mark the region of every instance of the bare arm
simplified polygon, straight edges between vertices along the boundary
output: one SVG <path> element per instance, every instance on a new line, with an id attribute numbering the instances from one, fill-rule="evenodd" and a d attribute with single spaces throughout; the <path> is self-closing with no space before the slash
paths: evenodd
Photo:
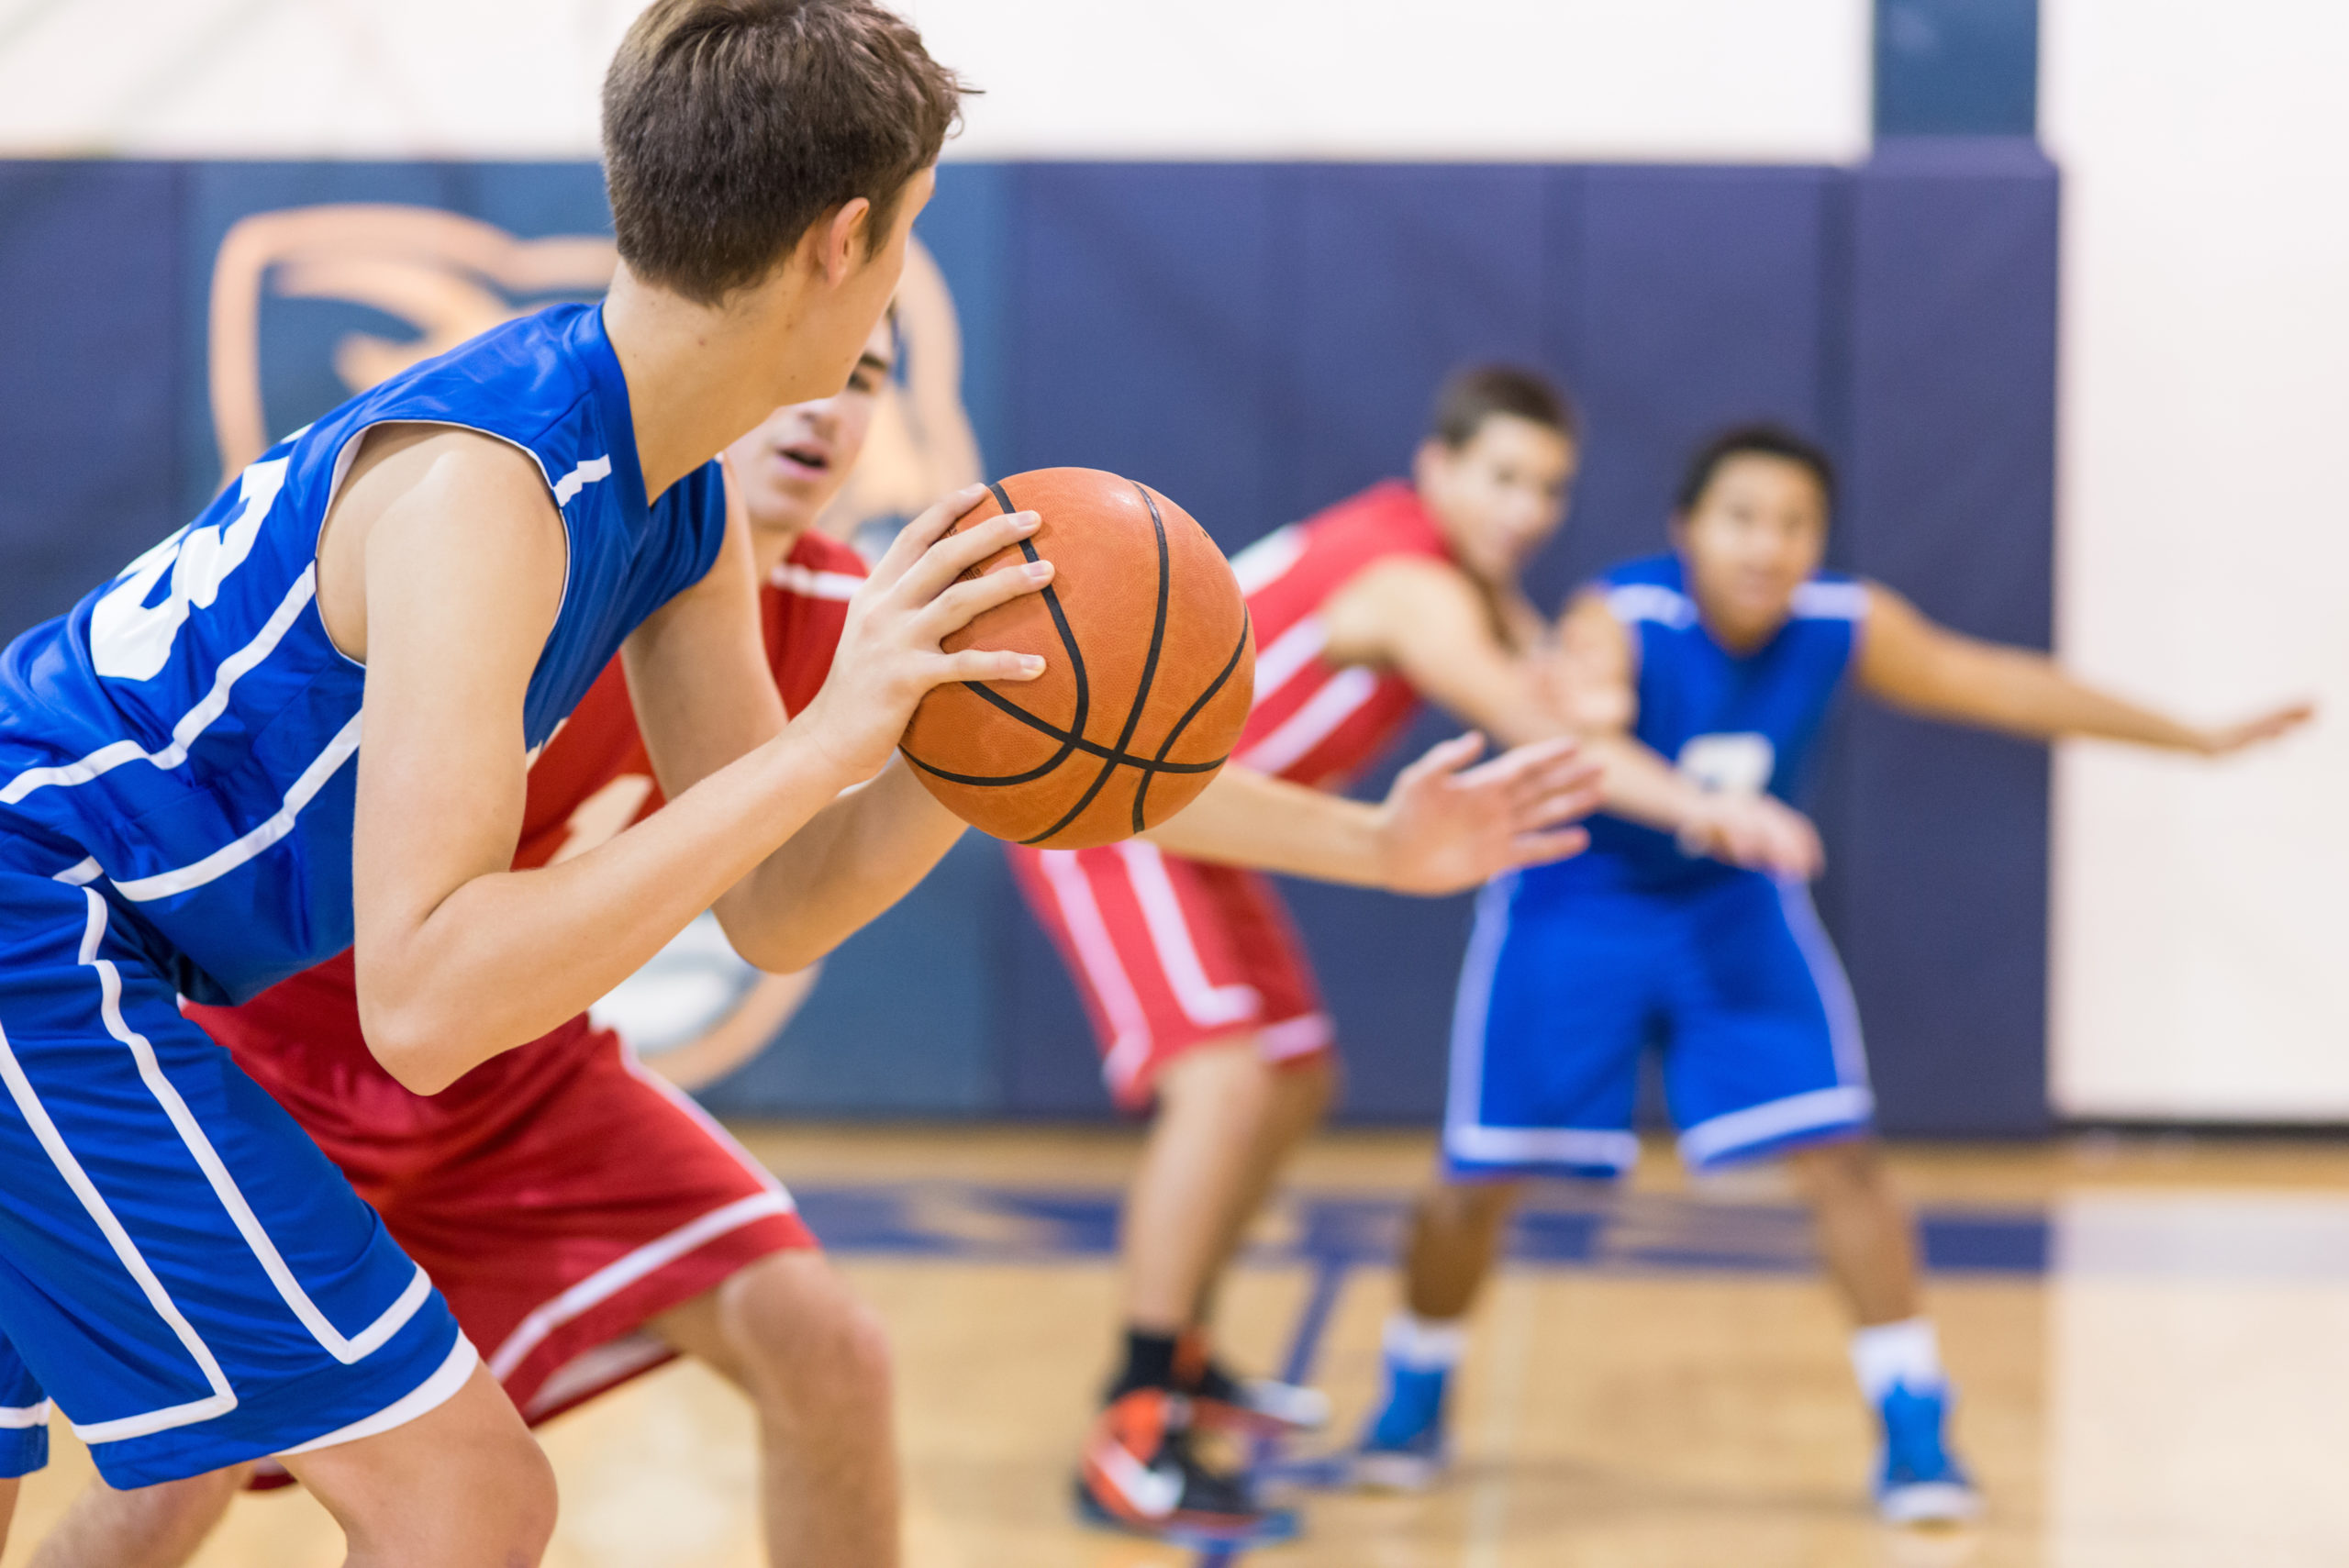
<path id="1" fill-rule="evenodd" d="M 1237 765 L 1227 767 L 1197 799 L 1146 837 L 1163 849 L 1197 859 L 1408 894 L 1441 895 L 1476 885 L 1504 871 L 1562 858 L 1583 848 L 1587 835 L 1563 826 L 1595 807 L 1597 770 L 1563 740 L 1522 747 L 1481 766 L 1471 766 L 1485 742 L 1474 734 L 1441 743 L 1402 772 L 1385 800 L 1374 806 L 1274 778 Z"/>
<path id="2" fill-rule="evenodd" d="M 524 797 L 522 701 L 562 592 L 564 536 L 542 481 L 526 457 L 477 434 L 444 430 L 362 454 L 321 545 L 321 584 L 362 584 L 358 649 L 368 665 L 354 842 L 356 966 L 362 1024 L 378 1059 L 409 1088 L 434 1093 L 487 1057 L 542 1035 L 618 984 L 852 784 L 878 771 L 920 693 L 946 679 L 1030 679 L 1041 664 L 1012 654 L 941 654 L 937 639 L 989 604 L 1041 584 L 1015 571 L 957 585 L 954 575 L 1033 526 L 995 518 L 925 552 L 950 518 L 910 529 L 852 607 L 841 669 L 806 715 L 785 728 L 757 643 L 748 539 L 733 528 L 711 573 L 652 616 L 638 635 L 659 649 L 643 668 L 648 740 L 664 784 L 678 783 L 667 808 L 584 854 L 539 870 L 511 871 Z"/>
<path id="3" fill-rule="evenodd" d="M 1857 673 L 1863 688 L 1894 706 L 1926 717 L 1970 724 L 2031 739 L 2098 738 L 2212 757 L 2285 734 L 2310 718 L 2313 706 L 2305 702 L 2286 706 L 2232 725 L 2195 727 L 2095 688 L 2066 673 L 2054 660 L 2036 651 L 1980 641 L 1936 626 L 1897 593 L 1872 584 Z"/>
<path id="4" fill-rule="evenodd" d="M 1553 706 L 1530 655 L 1506 647 L 1486 600 L 1458 569 L 1429 559 L 1390 559 L 1365 569 L 1332 596 L 1321 614 L 1329 634 L 1329 656 L 1339 661 L 1393 667 L 1426 697 L 1469 725 L 1510 746 L 1566 735 L 1570 728 Z"/>
<path id="5" fill-rule="evenodd" d="M 796 973 L 762 975 L 723 1018 L 696 1039 L 647 1059 L 643 1065 L 680 1087 L 689 1091 L 700 1089 L 742 1066 L 759 1053 L 792 1018 L 811 991 L 821 971 L 818 965 Z"/>

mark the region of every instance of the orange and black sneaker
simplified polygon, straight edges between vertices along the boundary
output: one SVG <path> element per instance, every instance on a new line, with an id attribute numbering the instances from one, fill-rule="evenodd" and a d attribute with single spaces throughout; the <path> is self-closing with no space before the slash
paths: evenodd
<path id="1" fill-rule="evenodd" d="M 1190 1401 L 1166 1390 L 1143 1388 L 1119 1396 L 1103 1410 L 1088 1438 L 1075 1487 L 1077 1511 L 1086 1522 L 1176 1544 L 1204 1548 L 1265 1545 L 1295 1538 L 1298 1524 L 1294 1511 L 1259 1506 L 1245 1476 L 1219 1473 L 1201 1462 L 1192 1449 Z"/>
<path id="2" fill-rule="evenodd" d="M 1195 1424 L 1202 1430 L 1231 1432 L 1259 1438 L 1275 1438 L 1319 1431 L 1327 1426 L 1332 1415 L 1329 1397 L 1319 1389 L 1270 1378 L 1241 1379 L 1234 1376 L 1214 1359 L 1207 1333 L 1193 1328 L 1177 1339 L 1175 1384 L 1192 1402 Z"/>

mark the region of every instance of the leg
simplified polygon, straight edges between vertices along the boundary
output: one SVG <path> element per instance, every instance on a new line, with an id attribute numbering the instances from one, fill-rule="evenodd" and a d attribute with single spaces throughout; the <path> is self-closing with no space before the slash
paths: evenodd
<path id="1" fill-rule="evenodd" d="M 553 1471 L 507 1396 L 485 1369 L 478 1366 L 461 1391 L 423 1416 L 384 1432 L 335 1446 L 282 1456 L 285 1466 L 334 1516 L 349 1540 L 346 1568 L 528 1568 L 538 1563 L 551 1537 L 557 1511 Z"/>
<path id="2" fill-rule="evenodd" d="M 1500 1240 L 1520 1194 L 1521 1184 L 1512 1181 L 1441 1184 L 1423 1195 L 1415 1206 L 1406 1249 L 1406 1303 L 1412 1315 L 1424 1320 L 1448 1320 L 1463 1317 L 1470 1309 L 1494 1263 Z"/>
<path id="3" fill-rule="evenodd" d="M 35 1551 L 30 1568 L 178 1568 L 189 1560 L 218 1522 L 250 1473 L 249 1466 L 236 1466 L 188 1479 L 124 1491 L 95 1478 Z"/>
<path id="4" fill-rule="evenodd" d="M 1821 1254 L 1856 1323 L 1864 1328 L 1915 1318 L 1921 1309 L 1913 1221 L 1893 1189 L 1874 1139 L 1859 1138 L 1800 1149 L 1787 1155 L 1787 1166 L 1810 1207 Z"/>
<path id="5" fill-rule="evenodd" d="M 818 1251 L 773 1252 L 738 1272 L 718 1287 L 651 1320 L 651 1330 L 681 1351 L 704 1360 L 743 1388 L 757 1407 L 763 1441 L 763 1503 L 770 1562 L 777 1568 L 893 1568 L 898 1561 L 898 1487 L 893 1430 L 890 1357 L 885 1333 L 875 1316 Z"/>
<path id="6" fill-rule="evenodd" d="M 1298 1135 L 1284 1123 L 1319 1118 L 1319 1102 L 1308 1095 L 1327 1093 L 1327 1073 L 1304 1094 L 1283 1092 L 1284 1070 L 1263 1060 L 1252 1036 L 1192 1050 L 1166 1063 L 1156 1079 L 1159 1103 L 1140 1167 L 1129 1190 L 1121 1238 L 1127 1320 L 1137 1331 L 1172 1337 L 1189 1326 L 1200 1302 L 1240 1238 L 1289 1142 Z"/>
<path id="7" fill-rule="evenodd" d="M 20 1486 L 18 1477 L 0 1478 L 0 1551 L 4 1551 L 8 1540 L 9 1528 Z"/>

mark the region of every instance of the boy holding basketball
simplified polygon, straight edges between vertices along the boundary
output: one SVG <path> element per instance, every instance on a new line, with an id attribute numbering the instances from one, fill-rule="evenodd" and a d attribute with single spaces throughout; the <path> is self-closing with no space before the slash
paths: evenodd
<path id="1" fill-rule="evenodd" d="M 277 444 L 198 518 L 0 662 L 0 1519 L 42 1454 L 49 1398 L 65 1408 L 113 1486 L 142 1488 L 274 1454 L 327 1505 L 368 1562 L 505 1567 L 539 1559 L 554 1507 L 546 1464 L 440 1294 L 295 1123 L 179 1010 L 179 999 L 237 1004 L 347 948 L 366 1045 L 400 1089 L 429 1095 L 573 1018 L 712 905 L 736 947 L 774 971 L 800 968 L 925 870 L 960 828 L 889 760 L 914 704 L 941 681 L 1032 679 L 1041 657 L 939 646 L 974 616 L 1048 582 L 1049 565 L 961 583 L 966 567 L 1033 531 L 1033 517 L 1000 517 L 945 539 L 963 495 L 917 519 L 847 607 L 835 676 L 787 723 L 761 648 L 751 541 L 710 457 L 784 405 L 838 390 L 887 302 L 960 91 L 905 24 L 866 0 L 658 0 L 632 28 L 606 83 L 607 160 L 622 266 L 602 306 L 555 306 L 403 373 Z M 561 862 L 517 870 L 530 761 L 623 651 L 647 752 L 670 806 Z M 746 1223 L 785 1227 L 789 1206 L 763 1189 Z"/>
<path id="2" fill-rule="evenodd" d="M 1088 1517 L 1131 1529 L 1222 1541 L 1267 1539 L 1288 1523 L 1258 1508 L 1243 1485 L 1198 1463 L 1185 1433 L 1195 1426 L 1286 1431 L 1321 1425 L 1328 1407 L 1317 1391 L 1233 1377 L 1209 1353 L 1206 1323 L 1218 1282 L 1289 1153 L 1320 1118 L 1332 1089 L 1335 1043 L 1302 950 L 1275 892 L 1251 866 L 1352 882 L 1376 881 L 1332 856 L 1299 855 L 1295 801 L 1275 807 L 1214 793 L 1142 840 L 1081 851 L 1013 850 L 1013 869 L 1030 906 L 1062 950 L 1093 1019 L 1109 1091 L 1122 1107 L 1154 1118 L 1123 1221 L 1125 1347 L 1081 1462 L 1079 1506 Z M 1546 628 L 1518 587 L 1519 568 L 1561 523 L 1576 460 L 1576 427 L 1566 401 L 1536 374 L 1490 365 L 1461 373 L 1444 386 L 1408 482 L 1391 481 L 1262 539 L 1233 560 L 1258 640 L 1255 695 L 1235 763 L 1322 792 L 1362 769 L 1397 736 L 1423 697 L 1512 746 L 1558 735 L 1566 728 L 1535 659 Z M 1785 823 L 1748 802 L 1708 800 L 1636 758 L 1608 756 L 1612 788 L 1710 849 L 1743 861 L 1801 852 Z M 1439 748 L 1430 760 L 1457 767 L 1479 742 L 1472 738 Z"/>
<path id="3" fill-rule="evenodd" d="M 1805 888 L 1816 857 L 1767 873 L 1709 860 L 1626 813 L 1609 786 L 1609 815 L 1594 819 L 1591 851 L 1569 864 L 1505 875 L 1485 891 L 1460 983 L 1443 1143 L 1444 1183 L 1419 1202 L 1407 1255 L 1407 1303 L 1386 1332 L 1388 1394 L 1364 1442 L 1358 1473 L 1374 1485 L 1421 1485 L 1444 1461 L 1447 1382 L 1464 1348 L 1464 1317 L 1491 1266 L 1521 1183 L 1531 1176 L 1619 1178 L 1638 1157 L 1632 1122 L 1641 1055 L 1656 1037 L 1684 1161 L 1698 1169 L 1781 1156 L 1813 1213 L 1821 1253 L 1853 1320 L 1852 1365 L 1882 1425 L 1876 1496 L 1882 1517 L 1895 1523 L 1958 1520 L 1977 1508 L 1973 1485 L 1944 1443 L 1950 1395 L 1932 1320 L 1922 1315 L 1913 1226 L 1890 1187 L 1871 1135 L 1872 1101 L 1853 998 Z M 1604 747 L 1642 751 L 1651 770 L 1671 762 L 1693 787 L 1791 814 L 1831 701 L 1846 682 L 1904 711 L 2036 739 L 2091 737 L 2215 757 L 2288 733 L 2310 715 L 2302 704 L 2216 728 L 2193 727 L 2088 687 L 2037 651 L 1982 644 L 1936 627 L 1891 590 L 1821 570 L 1835 484 L 1828 457 L 1809 440 L 1771 427 L 1727 431 L 1695 454 L 1680 491 L 1668 553 L 1620 565 L 1576 596 L 1564 620 L 1564 700 Z"/>

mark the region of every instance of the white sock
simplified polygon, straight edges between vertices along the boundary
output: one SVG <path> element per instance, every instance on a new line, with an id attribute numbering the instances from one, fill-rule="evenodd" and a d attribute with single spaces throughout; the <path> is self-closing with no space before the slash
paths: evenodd
<path id="1" fill-rule="evenodd" d="M 1384 1351 L 1389 1361 L 1414 1371 L 1447 1371 L 1456 1366 L 1464 1355 L 1467 1333 L 1462 1318 L 1442 1319 L 1422 1318 L 1406 1310 L 1397 1310 L 1389 1316 L 1384 1331 Z"/>
<path id="2" fill-rule="evenodd" d="M 1861 1328 L 1853 1334 L 1850 1346 L 1851 1360 L 1862 1391 L 1870 1405 L 1879 1404 L 1898 1385 L 1917 1392 L 1941 1388 L 1945 1383 L 1935 1329 L 1931 1318 L 1921 1316 L 1897 1322 Z"/>

